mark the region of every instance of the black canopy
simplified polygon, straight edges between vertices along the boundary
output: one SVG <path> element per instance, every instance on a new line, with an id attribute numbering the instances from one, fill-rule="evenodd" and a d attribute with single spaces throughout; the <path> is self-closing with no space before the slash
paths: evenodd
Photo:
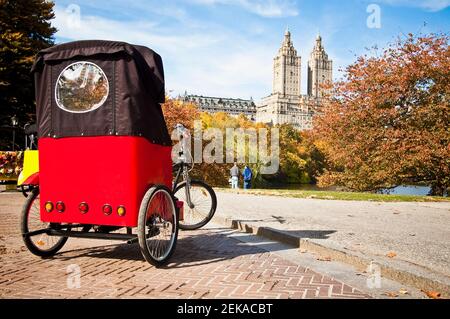
<path id="1" fill-rule="evenodd" d="M 142 136 L 157 144 L 164 145 L 171 145 L 171 141 L 162 112 L 160 104 L 165 101 L 164 76 L 162 58 L 151 49 L 122 42 L 94 40 L 72 42 L 54 46 L 39 52 L 32 70 L 35 74 L 38 136 L 42 137 L 101 136 L 108 135 L 131 136 Z"/>

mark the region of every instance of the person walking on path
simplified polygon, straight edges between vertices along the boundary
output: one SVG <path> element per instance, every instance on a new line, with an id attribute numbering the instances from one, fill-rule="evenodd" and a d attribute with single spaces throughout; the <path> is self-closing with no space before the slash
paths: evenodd
<path id="1" fill-rule="evenodd" d="M 236 162 L 235 162 L 233 167 L 230 169 L 231 181 L 231 185 L 232 189 L 238 189 L 239 177 L 239 169 Z"/>
<path id="2" fill-rule="evenodd" d="M 251 188 L 252 172 L 250 168 L 246 165 L 243 171 L 244 186 L 244 189 L 249 189 Z"/>

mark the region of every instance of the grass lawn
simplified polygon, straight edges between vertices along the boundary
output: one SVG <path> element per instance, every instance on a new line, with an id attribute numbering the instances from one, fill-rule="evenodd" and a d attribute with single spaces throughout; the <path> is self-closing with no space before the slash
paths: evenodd
<path id="1" fill-rule="evenodd" d="M 217 188 L 217 190 L 228 192 L 236 192 L 244 194 L 264 195 L 301 198 L 331 200 L 373 201 L 378 202 L 450 202 L 450 197 L 444 197 L 420 196 L 410 195 L 392 195 L 368 193 L 354 192 L 321 191 L 309 190 L 294 190 L 272 189 L 258 189 L 246 190 L 240 189 L 236 191 L 229 188 Z"/>

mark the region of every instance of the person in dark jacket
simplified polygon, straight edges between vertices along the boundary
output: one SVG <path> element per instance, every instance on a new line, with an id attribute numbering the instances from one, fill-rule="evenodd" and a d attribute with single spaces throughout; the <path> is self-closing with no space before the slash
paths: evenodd
<path id="1" fill-rule="evenodd" d="M 250 168 L 246 165 L 243 171 L 244 186 L 244 189 L 250 189 L 251 187 L 252 176 L 252 172 Z"/>

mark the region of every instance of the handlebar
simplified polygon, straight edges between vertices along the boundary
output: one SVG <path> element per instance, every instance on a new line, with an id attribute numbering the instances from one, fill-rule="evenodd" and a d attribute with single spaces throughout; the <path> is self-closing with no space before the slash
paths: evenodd
<path id="1" fill-rule="evenodd" d="M 183 124 L 179 123 L 175 125 L 175 129 L 176 129 L 178 133 L 181 138 L 188 137 L 189 137 L 189 131 Z"/>

